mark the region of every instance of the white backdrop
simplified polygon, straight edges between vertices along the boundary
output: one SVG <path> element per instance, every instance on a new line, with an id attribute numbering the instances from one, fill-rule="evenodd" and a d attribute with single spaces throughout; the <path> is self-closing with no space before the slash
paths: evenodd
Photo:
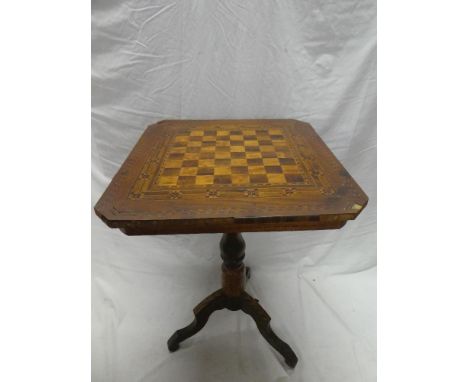
<path id="1" fill-rule="evenodd" d="M 297 353 L 299 362 L 295 370 L 287 369 L 280 357 L 260 336 L 252 319 L 240 312 L 221 311 L 215 313 L 202 331 L 184 343 L 179 351 L 169 354 L 165 343 L 173 331 L 191 322 L 193 306 L 219 286 L 219 234 L 129 237 L 107 227 L 92 215 L 92 382 L 109 381 L 268 381 L 376 381 L 376 8 L 374 0 L 308 1 L 206 1 L 92 0 L 92 200 L 93 206 L 147 125 L 162 119 L 267 118 L 295 118 L 311 123 L 371 199 L 359 218 L 337 231 L 266 233 L 246 234 L 246 262 L 253 270 L 247 288 L 262 304 L 272 317 L 272 327 Z"/>

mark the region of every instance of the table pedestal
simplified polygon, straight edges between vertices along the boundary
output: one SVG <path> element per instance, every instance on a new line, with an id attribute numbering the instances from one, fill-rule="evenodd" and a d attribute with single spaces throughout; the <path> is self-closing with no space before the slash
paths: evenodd
<path id="1" fill-rule="evenodd" d="M 168 347 L 171 352 L 176 351 L 179 347 L 180 342 L 194 335 L 202 329 L 208 321 L 209 317 L 214 311 L 226 308 L 232 311 L 241 310 L 253 318 L 259 331 L 269 344 L 279 352 L 284 358 L 287 365 L 293 368 L 297 364 L 298 358 L 288 344 L 281 340 L 273 331 L 270 326 L 270 317 L 260 304 L 244 290 L 246 279 L 250 277 L 249 268 L 244 266 L 243 260 L 245 256 L 245 243 L 240 233 L 225 233 L 220 241 L 221 255 L 223 260 L 222 269 L 222 288 L 208 296 L 193 309 L 195 318 L 191 324 L 175 332 L 168 341 Z"/>

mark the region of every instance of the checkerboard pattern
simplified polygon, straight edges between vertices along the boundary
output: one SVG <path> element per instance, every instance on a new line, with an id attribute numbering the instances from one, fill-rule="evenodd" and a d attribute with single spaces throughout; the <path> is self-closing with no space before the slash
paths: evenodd
<path id="1" fill-rule="evenodd" d="M 282 129 L 278 128 L 252 129 L 232 129 L 220 127 L 188 130 L 177 134 L 167 152 L 155 183 L 159 186 L 182 186 L 237 185 L 241 186 L 264 185 L 305 184 L 303 172 L 293 156 L 284 136 Z"/>

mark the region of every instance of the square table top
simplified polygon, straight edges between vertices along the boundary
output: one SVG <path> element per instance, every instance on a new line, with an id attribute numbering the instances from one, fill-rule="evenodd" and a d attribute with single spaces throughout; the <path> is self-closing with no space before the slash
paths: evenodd
<path id="1" fill-rule="evenodd" d="M 96 205 L 95 212 L 109 227 L 118 228 L 128 235 L 192 233 L 307 230 L 341 228 L 349 219 L 355 219 L 366 205 L 369 199 L 309 124 L 294 120 L 164 120 L 148 127 Z"/>

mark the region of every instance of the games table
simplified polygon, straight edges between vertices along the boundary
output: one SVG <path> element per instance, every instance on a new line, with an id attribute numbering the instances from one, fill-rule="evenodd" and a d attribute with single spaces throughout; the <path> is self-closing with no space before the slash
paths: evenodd
<path id="1" fill-rule="evenodd" d="M 199 233 L 224 233 L 220 243 L 222 263 L 222 288 L 210 295 L 194 308 L 195 319 L 190 325 L 175 332 L 168 340 L 168 349 L 173 352 L 179 348 L 179 343 L 192 336 L 202 329 L 213 312 L 220 309 L 241 310 L 253 318 L 261 334 L 284 358 L 287 365 L 294 367 L 298 360 L 292 349 L 274 333 L 270 326 L 270 317 L 257 301 L 244 290 L 245 282 L 250 276 L 250 269 L 244 266 L 245 243 L 240 232 L 336 229 L 343 227 L 348 220 L 355 219 L 367 204 L 368 198 L 309 124 L 295 120 L 165 120 L 148 127 L 96 205 L 95 212 L 110 228 L 118 228 L 127 235 L 192 234 Z"/>

